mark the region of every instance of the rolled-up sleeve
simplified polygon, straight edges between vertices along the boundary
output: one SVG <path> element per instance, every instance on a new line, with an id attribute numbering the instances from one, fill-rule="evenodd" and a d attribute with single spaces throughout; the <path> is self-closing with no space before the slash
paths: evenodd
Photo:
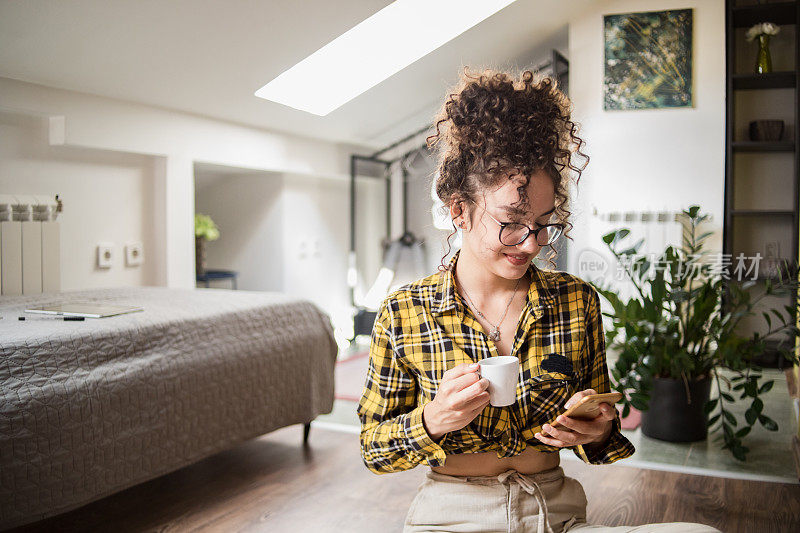
<path id="1" fill-rule="evenodd" d="M 398 362 L 393 340 L 390 298 L 386 299 L 379 310 L 372 332 L 368 367 L 364 391 L 357 407 L 357 413 L 361 422 L 360 442 L 362 458 L 368 469 L 377 474 L 396 472 L 410 469 L 424 462 L 431 466 L 444 465 L 445 453 L 441 445 L 432 439 L 423 424 L 423 405 L 417 405 L 417 383 L 412 373 Z"/>
<path id="2" fill-rule="evenodd" d="M 583 348 L 585 360 L 588 361 L 589 367 L 582 389 L 592 388 L 599 393 L 611 392 L 606 357 L 605 335 L 603 327 L 599 296 L 596 290 L 589 285 L 589 299 L 586 315 L 586 336 Z M 621 425 L 619 414 L 615 409 L 616 416 L 612 423 L 612 428 L 609 438 L 603 446 L 592 448 L 577 445 L 572 448 L 575 454 L 586 463 L 595 464 L 608 464 L 630 456 L 635 452 L 635 447 L 621 432 Z"/>

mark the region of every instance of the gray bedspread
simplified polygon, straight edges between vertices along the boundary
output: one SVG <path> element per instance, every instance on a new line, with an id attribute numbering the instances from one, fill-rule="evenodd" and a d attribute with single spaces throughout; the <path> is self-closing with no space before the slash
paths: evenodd
<path id="1" fill-rule="evenodd" d="M 206 289 L 188 290 L 146 287 L 74 291 L 23 297 L 0 297 L 0 430 L 0 528 L 11 527 L 62 512 L 184 466 L 250 438 L 293 424 L 305 423 L 332 410 L 334 394 L 334 367 L 337 351 L 329 316 L 309 301 L 274 293 Z M 90 301 L 141 306 L 144 312 L 74 322 L 39 316 L 18 322 L 26 306 L 70 301 Z M 303 443 L 298 431 L 298 447 Z"/>

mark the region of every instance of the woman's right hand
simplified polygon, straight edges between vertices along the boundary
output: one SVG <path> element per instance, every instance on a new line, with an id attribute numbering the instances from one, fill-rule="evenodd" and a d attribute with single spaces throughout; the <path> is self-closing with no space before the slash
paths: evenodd
<path id="1" fill-rule="evenodd" d="M 432 439 L 437 440 L 447 432 L 461 429 L 471 422 L 489 403 L 488 380 L 480 377 L 477 363 L 473 364 L 465 363 L 445 371 L 434 399 L 427 403 L 423 409 L 423 423 Z"/>

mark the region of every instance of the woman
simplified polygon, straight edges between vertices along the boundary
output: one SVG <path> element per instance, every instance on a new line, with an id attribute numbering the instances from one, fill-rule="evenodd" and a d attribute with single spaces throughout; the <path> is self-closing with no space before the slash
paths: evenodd
<path id="1" fill-rule="evenodd" d="M 567 173 L 583 171 L 573 163 L 583 144 L 570 117 L 570 102 L 548 77 L 537 81 L 528 70 L 516 82 L 505 73 L 489 71 L 473 77 L 467 69 L 458 86 L 440 111 L 430 145 L 444 140 L 435 188 L 455 225 L 462 230 L 462 247 L 438 273 L 401 287 L 383 301 L 374 326 L 365 390 L 357 409 L 362 425 L 361 445 L 364 464 L 375 473 L 398 472 L 426 463 L 430 468 L 408 511 L 404 531 L 500 532 L 555 531 L 598 529 L 605 531 L 718 531 L 699 524 L 680 523 L 611 528 L 586 524 L 586 496 L 578 480 L 564 476 L 558 451 L 566 446 L 587 464 L 608 464 L 632 455 L 635 447 L 621 434 L 617 410 L 606 402 L 595 420 L 566 419 L 558 414 L 585 395 L 610 391 L 598 293 L 588 284 L 568 273 L 541 270 L 530 262 L 548 245 L 551 263 L 555 253 L 552 246 L 562 233 L 569 234 Z M 501 354 L 519 357 L 520 370 L 515 403 L 506 407 L 489 406 L 488 382 L 480 377 L 476 361 Z M 556 430 L 549 425 L 557 418 L 565 427 Z"/>

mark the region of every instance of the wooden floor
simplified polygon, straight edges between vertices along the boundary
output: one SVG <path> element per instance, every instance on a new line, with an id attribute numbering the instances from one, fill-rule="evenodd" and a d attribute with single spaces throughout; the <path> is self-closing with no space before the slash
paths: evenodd
<path id="1" fill-rule="evenodd" d="M 17 531 L 200 531 L 328 532 L 367 533 L 399 532 L 416 488 L 423 481 L 427 466 L 388 475 L 376 475 L 365 468 L 359 455 L 358 436 L 312 427 L 308 447 L 302 447 L 302 425 L 281 429 L 185 468 L 62 515 L 22 528 Z M 689 521 L 710 524 L 726 533 L 747 532 L 800 531 L 800 486 L 727 479 L 641 469 L 617 465 L 592 466 L 573 461 L 561 461 L 566 474 L 582 482 L 589 502 L 588 522 L 609 525 L 633 525 L 669 521 Z"/>

